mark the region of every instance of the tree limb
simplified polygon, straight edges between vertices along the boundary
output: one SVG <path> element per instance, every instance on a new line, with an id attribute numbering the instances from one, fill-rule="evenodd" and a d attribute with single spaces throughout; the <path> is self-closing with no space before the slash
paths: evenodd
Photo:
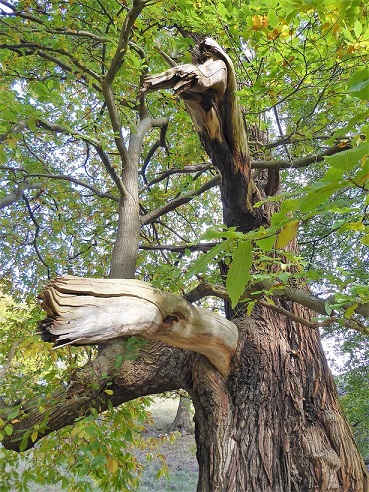
<path id="1" fill-rule="evenodd" d="M 200 300 L 205 297 L 214 296 L 224 300 L 231 301 L 225 287 L 222 285 L 218 285 L 205 282 L 201 282 L 200 284 L 190 291 L 182 296 L 187 300 L 192 303 Z"/>
<path id="2" fill-rule="evenodd" d="M 298 168 L 305 167 L 309 165 L 317 162 L 321 162 L 324 158 L 349 149 L 351 148 L 349 144 L 344 145 L 340 144 L 327 149 L 319 154 L 315 154 L 309 155 L 300 159 L 289 161 L 251 161 L 251 169 L 283 169 Z"/>
<path id="3" fill-rule="evenodd" d="M 53 132 L 58 133 L 66 133 L 92 145 L 95 149 L 104 165 L 108 173 L 115 183 L 121 195 L 124 196 L 126 192 L 125 186 L 121 179 L 116 172 L 111 162 L 109 157 L 102 147 L 101 143 L 96 139 L 92 137 L 75 130 L 67 128 L 67 127 L 41 119 L 36 122 L 38 126 L 46 129 Z"/>
<path id="4" fill-rule="evenodd" d="M 43 308 L 47 313 L 48 317 L 41 325 L 44 340 L 54 342 L 58 346 L 70 344 L 75 345 L 87 345 L 101 343 L 120 337 L 137 336 L 145 339 L 163 341 L 173 346 L 190 350 L 205 355 L 224 377 L 229 373 L 231 360 L 238 344 L 238 329 L 233 323 L 217 313 L 192 305 L 180 297 L 159 290 L 144 282 L 136 280 L 91 279 L 67 276 L 55 280 L 48 285 L 42 294 Z"/>
<path id="5" fill-rule="evenodd" d="M 105 78 L 104 83 L 107 87 L 111 85 L 120 67 L 125 55 L 128 48 L 131 30 L 135 21 L 140 14 L 144 7 L 146 2 L 142 0 L 133 0 L 133 4 L 131 8 L 127 14 L 125 18 L 122 26 L 118 43 L 115 53 L 112 59 Z"/>
<path id="6" fill-rule="evenodd" d="M 42 184 L 39 183 L 31 184 L 25 182 L 18 186 L 13 192 L 8 194 L 0 199 L 0 209 L 2 209 L 18 201 L 22 196 L 25 190 L 38 189 L 38 190 L 42 189 Z"/>
<path id="7" fill-rule="evenodd" d="M 191 192 L 184 196 L 180 196 L 160 208 L 148 213 L 141 217 L 141 221 L 142 225 L 144 225 L 152 222 L 161 216 L 166 214 L 182 205 L 187 203 L 197 196 L 199 196 L 206 191 L 219 184 L 220 182 L 220 176 L 216 175 L 203 185 L 196 191 Z"/>
<path id="8" fill-rule="evenodd" d="M 136 162 L 138 162 L 141 155 L 143 141 L 146 135 L 150 129 L 155 127 L 163 129 L 167 127 L 168 123 L 168 118 L 151 118 L 149 115 L 141 120 L 139 124 L 135 129 L 131 136 L 128 151 L 130 156 L 133 157 Z"/>
<path id="9" fill-rule="evenodd" d="M 33 32 L 37 32 L 42 33 L 46 32 L 50 34 L 56 34 L 75 37 L 81 37 L 85 38 L 90 39 L 99 43 L 107 43 L 111 42 L 107 37 L 99 36 L 91 32 L 83 30 L 76 30 L 65 28 L 56 28 L 52 29 L 50 28 L 46 28 L 42 30 L 33 30 Z M 27 18 L 32 17 L 34 18 L 29 20 L 36 21 L 34 17 L 26 14 L 19 14 L 18 17 Z"/>
<path id="10" fill-rule="evenodd" d="M 27 209 L 30 217 L 35 227 L 35 232 L 34 237 L 32 241 L 32 244 L 35 250 L 37 256 L 43 265 L 46 267 L 47 271 L 47 278 L 50 279 L 50 274 L 51 270 L 49 265 L 46 262 L 42 256 L 39 250 L 37 242 L 38 237 L 40 228 L 40 226 L 35 216 L 33 211 L 27 198 L 23 194 L 23 198 L 26 204 Z"/>
<path id="11" fill-rule="evenodd" d="M 285 309 L 270 302 L 266 302 L 259 299 L 257 303 L 267 308 L 284 315 L 285 316 L 294 321 L 310 328 L 316 328 L 326 326 L 328 326 L 333 323 L 337 323 L 342 324 L 347 328 L 353 329 L 362 333 L 369 336 L 369 328 L 363 325 L 363 324 L 351 319 L 346 319 L 334 317 L 329 317 L 322 321 L 310 321 L 303 318 Z"/>
<path id="12" fill-rule="evenodd" d="M 139 190 L 142 192 L 148 189 L 153 185 L 159 182 L 174 174 L 185 174 L 201 172 L 205 171 L 211 168 L 211 163 L 199 163 L 201 164 L 196 164 L 185 166 L 182 168 L 171 168 L 164 171 L 159 172 L 157 177 L 153 179 L 143 187 Z"/>
<path id="13" fill-rule="evenodd" d="M 218 243 L 201 243 L 193 245 L 194 244 L 174 245 L 156 245 L 152 246 L 142 245 L 140 247 L 141 250 L 148 250 L 169 251 L 174 252 L 183 253 L 187 250 L 192 251 L 200 251 L 202 252 L 209 251 Z"/>
<path id="14" fill-rule="evenodd" d="M 139 0 L 133 0 L 132 8 L 130 9 L 125 18 L 122 26 L 118 43 L 115 53 L 111 61 L 105 77 L 102 83 L 102 88 L 109 114 L 114 134 L 115 143 L 121 158 L 123 166 L 127 166 L 129 161 L 127 148 L 124 143 L 122 134 L 119 114 L 115 103 L 112 85 L 115 77 L 122 63 L 128 48 L 130 35 L 135 21 L 141 12 L 145 5 L 145 1 Z"/>
<path id="15" fill-rule="evenodd" d="M 99 352 L 98 356 L 91 362 L 73 373 L 73 379 L 67 387 L 62 386 L 51 395 L 34 397 L 35 399 L 24 402 L 21 406 L 21 412 L 13 424 L 13 433 L 9 436 L 5 436 L 3 442 L 4 447 L 10 450 L 20 451 L 20 445 L 23 441 L 25 449 L 29 449 L 40 439 L 46 435 L 67 425 L 73 424 L 75 420 L 89 414 L 92 409 L 96 409 L 100 412 L 108 408 L 109 401 L 115 406 L 139 397 L 184 388 L 190 378 L 188 372 L 192 365 L 193 353 L 171 347 L 162 342 L 152 341 L 140 347 L 134 360 L 125 360 L 120 364 L 118 360 L 124 358 L 125 347 L 123 343 L 107 343 Z M 0 414 L 5 421 L 7 408 L 0 408 Z M 37 437 L 34 441 L 30 437 L 35 428 L 38 430 Z M 110 397 L 105 391 L 108 383 L 113 393 Z M 40 412 L 41 401 L 45 411 Z"/>
<path id="16" fill-rule="evenodd" d="M 66 63 L 66 62 L 53 54 L 58 52 L 58 51 L 51 48 L 47 48 L 43 46 L 32 43 L 25 42 L 18 44 L 9 44 L 5 43 L 0 45 L 0 49 L 7 49 L 15 52 L 23 56 L 36 55 L 55 64 L 67 73 L 73 73 L 79 76 L 76 80 L 81 79 L 87 84 L 89 83 L 89 78 L 85 75 L 85 71 L 89 75 L 96 81 L 100 82 L 99 76 L 94 72 L 85 68 L 85 67 L 76 60 L 75 65 L 77 69 L 73 69 L 73 65 Z M 101 86 L 94 81 L 91 86 L 100 93 L 102 91 Z M 73 64 L 72 56 L 71 54 L 69 57 Z M 44 51 L 50 51 L 51 54 Z M 60 52 L 58 54 L 66 54 Z"/>
<path id="17" fill-rule="evenodd" d="M 1 143 L 5 142 L 9 134 L 13 133 L 14 134 L 20 133 L 21 132 L 25 129 L 28 128 L 28 124 L 26 121 L 22 120 L 21 120 L 13 126 L 9 132 L 4 134 L 0 134 L 0 143 Z"/>
<path id="18" fill-rule="evenodd" d="M 272 291 L 273 295 L 280 297 L 284 297 L 290 301 L 299 303 L 320 314 L 327 315 L 326 308 L 326 303 L 335 304 L 334 295 L 326 299 L 322 299 L 308 291 L 298 288 L 294 289 L 280 285 L 276 286 L 271 282 L 266 280 L 259 282 L 265 290 Z M 358 306 L 354 311 L 356 313 L 369 318 L 369 303 L 365 303 Z M 340 308 L 346 310 L 352 305 L 352 304 L 348 303 Z"/>
<path id="19" fill-rule="evenodd" d="M 119 197 L 111 194 L 103 192 L 99 190 L 94 186 L 84 182 L 80 180 L 67 175 L 62 175 L 44 174 L 40 173 L 38 174 L 30 174 L 26 176 L 31 177 L 39 177 L 47 179 L 62 180 L 70 182 L 87 189 L 91 191 L 92 193 L 100 198 L 106 198 L 114 201 L 119 202 Z"/>
<path id="20" fill-rule="evenodd" d="M 145 159 L 140 172 L 144 181 L 147 186 L 148 184 L 146 177 L 146 170 L 151 161 L 151 160 L 155 153 L 159 148 L 164 148 L 169 155 L 169 153 L 166 142 L 166 134 L 168 126 L 168 119 L 166 123 L 161 126 L 159 139 L 153 144 L 148 153 Z"/>
<path id="21" fill-rule="evenodd" d="M 264 280 L 253 287 L 253 290 L 260 289 L 266 290 L 274 297 L 288 300 L 304 306 L 317 313 L 327 316 L 326 307 L 327 302 L 334 303 L 334 297 L 326 299 L 322 299 L 303 289 L 292 289 L 279 285 L 274 285 L 272 282 Z M 354 319 L 347 319 L 342 316 L 330 316 L 320 322 L 312 322 L 305 320 L 286 310 L 281 307 L 266 302 L 261 299 L 256 300 L 263 305 L 267 303 L 267 307 L 275 310 L 298 322 L 310 327 L 325 326 L 334 323 L 342 324 L 346 327 L 367 335 L 369 334 L 369 328 L 362 323 Z M 191 302 L 195 302 L 205 297 L 214 296 L 226 300 L 230 300 L 227 292 L 224 286 L 203 282 L 183 297 Z M 369 303 L 365 303 L 357 307 L 354 312 L 362 316 L 369 318 Z M 240 301 L 253 297 L 252 290 L 249 290 L 241 296 Z M 340 308 L 343 310 L 348 309 L 352 304 L 348 303 Z"/>
<path id="22" fill-rule="evenodd" d="M 100 141 L 93 137 L 86 135 L 81 132 L 56 123 L 50 122 L 44 119 L 40 119 L 35 121 L 39 127 L 55 133 L 65 133 L 77 138 L 94 147 L 105 167 L 108 173 L 117 186 L 122 196 L 126 193 L 124 184 L 121 179 L 117 174 L 113 166 L 107 153 L 102 148 Z M 120 199 L 112 195 L 99 192 L 95 187 L 74 179 L 68 176 L 58 176 L 40 174 L 28 175 L 57 179 L 65 179 L 90 189 L 93 192 L 100 197 L 104 197 L 118 201 Z M 28 121 L 20 121 L 12 128 L 11 133 L 18 133 L 28 128 Z M 7 136 L 7 135 L 0 135 L 0 143 L 6 140 Z M 154 121 L 153 125 L 160 125 Z M 161 122 L 161 118 L 157 121 Z"/>
<path id="23" fill-rule="evenodd" d="M 348 144 L 344 145 L 340 144 L 327 149 L 319 154 L 313 154 L 302 158 L 289 161 L 282 160 L 278 161 L 251 160 L 251 169 L 257 169 L 261 170 L 265 169 L 272 170 L 292 169 L 306 167 L 312 164 L 323 161 L 325 157 L 333 155 L 347 150 L 352 147 Z M 197 171 L 209 169 L 212 164 L 210 163 L 204 163 L 202 164 L 197 164 L 186 166 L 183 168 L 172 168 L 161 172 L 159 176 L 155 178 L 140 191 L 143 191 L 154 184 L 164 179 L 172 174 L 197 172 Z"/>
<path id="24" fill-rule="evenodd" d="M 78 69 L 80 74 L 88 74 L 95 80 L 99 83 L 101 82 L 100 76 L 95 72 L 84 65 L 77 59 L 76 59 L 74 55 L 67 51 L 59 48 L 50 47 L 33 42 L 29 42 L 22 40 L 21 44 L 13 45 L 1 45 L 2 48 L 6 48 L 14 51 L 19 50 L 29 49 L 33 51 L 37 54 L 47 52 L 56 53 L 60 55 L 64 56 L 70 60 L 74 66 Z"/>

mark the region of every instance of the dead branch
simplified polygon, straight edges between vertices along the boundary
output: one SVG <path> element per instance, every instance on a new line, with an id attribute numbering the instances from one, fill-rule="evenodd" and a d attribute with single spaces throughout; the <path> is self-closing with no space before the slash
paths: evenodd
<path id="1" fill-rule="evenodd" d="M 68 276 L 51 281 L 42 294 L 42 305 L 48 317 L 41 325 L 44 340 L 53 341 L 58 346 L 69 344 L 76 345 L 100 344 L 113 339 L 122 337 L 135 336 L 150 340 L 161 340 L 173 346 L 204 354 L 225 377 L 229 373 L 231 361 L 238 342 L 238 331 L 236 326 L 219 314 L 193 305 L 178 296 L 160 291 L 147 283 L 136 280 L 106 279 L 91 279 Z"/>

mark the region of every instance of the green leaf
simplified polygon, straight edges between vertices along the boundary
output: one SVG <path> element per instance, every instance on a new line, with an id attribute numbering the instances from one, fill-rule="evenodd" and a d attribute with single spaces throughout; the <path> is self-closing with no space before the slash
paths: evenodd
<path id="1" fill-rule="evenodd" d="M 4 427 L 5 432 L 9 437 L 12 434 L 13 430 L 13 426 L 9 424 Z"/>
<path id="2" fill-rule="evenodd" d="M 361 231 L 365 230 L 365 226 L 363 222 L 361 221 L 357 221 L 355 222 L 346 222 L 342 225 L 338 231 L 338 233 L 341 233 L 349 230 L 350 231 Z"/>
<path id="3" fill-rule="evenodd" d="M 29 434 L 27 434 L 29 433 L 25 434 L 20 444 L 19 449 L 21 452 L 25 450 L 28 444 L 28 440 Z"/>
<path id="4" fill-rule="evenodd" d="M 355 166 L 366 156 L 369 155 L 369 143 L 364 143 L 356 147 L 325 158 L 325 160 L 331 168 L 337 169 L 343 172 L 349 172 Z M 327 176 L 330 177 L 329 169 L 323 179 L 324 181 L 328 181 Z"/>
<path id="5" fill-rule="evenodd" d="M 327 301 L 326 300 L 324 307 L 325 305 L 325 310 L 328 316 L 330 316 L 333 310 L 329 302 Z"/>
<path id="6" fill-rule="evenodd" d="M 354 24 L 354 32 L 357 38 L 359 38 L 363 30 L 362 25 L 359 20 L 356 20 Z"/>
<path id="7" fill-rule="evenodd" d="M 276 239 L 276 238 L 273 234 L 272 236 L 262 239 L 256 241 L 257 246 L 264 251 L 269 251 L 273 250 Z"/>
<path id="8" fill-rule="evenodd" d="M 357 303 L 353 303 L 345 312 L 345 317 L 349 319 L 355 311 L 355 310 L 358 306 L 358 304 Z"/>
<path id="9" fill-rule="evenodd" d="M 6 163 L 8 159 L 7 156 L 6 151 L 5 153 L 4 149 L 0 148 L 0 163 L 2 164 Z"/>
<path id="10" fill-rule="evenodd" d="M 37 440 L 38 434 L 38 430 L 34 430 L 31 435 L 31 439 L 33 443 Z"/>
<path id="11" fill-rule="evenodd" d="M 36 126 L 36 121 L 32 116 L 28 121 L 28 125 L 30 130 L 34 132 L 35 130 L 36 132 L 37 124 Z"/>
<path id="12" fill-rule="evenodd" d="M 360 69 L 354 72 L 348 82 L 348 88 L 349 92 L 353 94 L 356 97 L 364 101 L 369 99 L 369 71 L 368 67 L 363 69 Z"/>
<path id="13" fill-rule="evenodd" d="M 369 29 L 368 27 L 362 36 L 361 39 L 364 41 L 369 39 Z"/>
<path id="14" fill-rule="evenodd" d="M 338 182 L 334 182 L 326 185 L 319 183 L 319 186 L 311 187 L 311 191 L 308 192 L 305 196 L 300 199 L 299 208 L 301 212 L 305 213 L 313 211 L 320 205 L 333 195 L 333 193 L 343 186 Z"/>
<path id="15" fill-rule="evenodd" d="M 232 262 L 227 275 L 226 286 L 229 295 L 231 299 L 232 306 L 235 306 L 240 297 L 245 289 L 246 283 L 250 280 L 251 276 L 250 271 L 252 263 L 252 245 L 250 241 L 241 241 L 233 254 Z"/>
<path id="16" fill-rule="evenodd" d="M 278 248 L 282 248 L 288 245 L 289 242 L 293 239 L 294 239 L 297 233 L 299 225 L 299 220 L 295 220 L 290 222 L 284 226 L 278 236 L 277 241 L 276 247 Z"/>
<path id="17" fill-rule="evenodd" d="M 216 256 L 229 250 L 231 244 L 233 241 L 233 239 L 223 241 L 215 246 L 209 251 L 207 253 L 203 254 L 196 260 L 192 264 L 186 275 L 186 278 L 190 278 L 195 274 L 204 272 L 208 267 Z"/>
<path id="18" fill-rule="evenodd" d="M 219 2 L 216 9 L 218 14 L 223 18 L 225 19 L 227 18 L 229 14 L 228 10 L 224 5 L 222 2 Z"/>

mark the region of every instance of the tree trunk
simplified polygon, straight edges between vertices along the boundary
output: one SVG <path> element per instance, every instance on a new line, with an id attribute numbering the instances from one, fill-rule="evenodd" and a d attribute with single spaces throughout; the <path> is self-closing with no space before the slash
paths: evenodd
<path id="1" fill-rule="evenodd" d="M 47 410 L 49 419 L 40 430 L 37 438 L 70 423 L 93 407 L 103 410 L 107 406 L 106 381 L 111 380 L 114 406 L 139 396 L 183 388 L 191 394 L 195 409 L 195 430 L 199 468 L 198 492 L 368 492 L 369 486 L 368 475 L 338 401 L 337 392 L 322 349 L 317 329 L 299 324 L 296 319 L 309 319 L 310 313 L 299 305 L 287 300 L 286 291 L 280 292 L 275 304 L 284 310 L 277 312 L 260 303 L 255 306 L 251 318 L 240 316 L 231 322 L 213 314 L 206 316 L 201 309 L 189 308 L 182 300 L 161 303 L 133 291 L 134 300 L 128 317 L 119 307 L 118 296 L 130 296 L 123 281 L 123 294 L 116 291 L 112 303 L 103 287 L 98 303 L 86 303 L 86 295 L 94 295 L 94 291 L 82 291 L 70 301 L 69 293 L 61 290 L 49 313 L 54 319 L 59 309 L 64 317 L 60 326 L 46 325 L 46 329 L 56 337 L 77 343 L 95 343 L 116 337 L 126 336 L 135 334 L 148 339 L 165 340 L 168 344 L 190 350 L 180 350 L 154 340 L 140 350 L 139 357 L 133 361 L 125 361 L 118 370 L 114 362 L 122 349 L 119 341 L 104 347 L 95 361 L 79 372 L 76 381 L 49 400 Z M 201 141 L 222 176 L 221 191 L 225 224 L 244 232 L 269 224 L 270 212 L 266 207 L 254 208 L 253 203 L 278 186 L 276 175 L 263 171 L 258 187 L 252 180 L 246 136 L 237 102 L 235 76 L 231 60 L 213 40 L 205 40 L 194 54 L 194 65 L 186 64 L 146 78 L 145 90 L 172 87 L 185 101 L 190 114 L 199 131 Z M 14 423 L 14 433 L 4 438 L 4 446 L 19 451 L 19 441 L 24 435 L 30 448 L 33 444 L 28 437 L 35 425 L 46 421 L 36 406 L 30 402 L 21 421 Z M 133 266 L 131 260 L 128 268 L 115 268 L 110 277 L 131 276 Z M 104 318 L 104 304 L 109 326 L 104 326 L 96 316 L 97 304 Z M 131 223 L 129 238 L 137 237 L 137 221 Z M 73 324 L 74 314 L 70 310 L 73 305 L 86 311 L 78 311 L 78 322 Z M 125 260 L 118 246 L 113 253 L 120 259 L 114 265 Z M 143 298 L 150 304 L 150 309 L 141 309 Z M 166 305 L 177 307 L 167 312 Z M 238 338 L 233 329 L 235 324 L 238 328 Z M 294 320 L 282 313 L 294 314 Z M 136 247 L 131 249 L 132 258 L 136 253 Z M 119 285 L 109 280 L 107 285 Z"/>
<path id="2" fill-rule="evenodd" d="M 187 348 L 191 339 L 191 350 L 204 353 L 203 337 L 211 350 L 204 356 L 181 356 L 184 364 L 164 386 L 168 391 L 181 374 L 181 386 L 191 394 L 195 409 L 195 430 L 199 468 L 198 491 L 257 492 L 350 492 L 367 492 L 369 483 L 364 464 L 355 445 L 351 431 L 341 411 L 335 386 L 322 349 L 318 330 L 302 325 L 263 305 L 256 305 L 251 317 L 244 317 L 220 323 L 216 316 L 216 330 L 210 329 L 206 310 L 195 309 L 196 325 L 189 324 L 188 303 L 175 296 L 163 293 L 142 282 L 133 280 L 125 281 L 67 278 L 52 282 L 44 295 L 44 307 L 52 318 L 47 321 L 45 328 L 57 342 L 66 336 L 73 344 L 96 342 L 134 330 L 143 337 L 165 339 L 171 344 Z M 226 338 L 219 336 L 219 331 L 232 329 L 237 326 L 239 333 L 238 346 L 233 345 L 233 358 L 227 370 L 217 364 L 214 354 L 216 348 L 229 354 L 230 347 Z M 127 394 L 127 379 L 132 386 L 132 370 L 127 373 L 120 371 L 118 376 L 112 379 L 115 404 L 119 404 Z M 133 394 L 139 395 L 141 391 L 155 392 L 152 376 L 133 378 Z M 310 313 L 305 307 L 283 300 L 276 300 L 276 304 L 298 317 L 306 319 Z M 173 329 L 172 318 L 182 318 L 181 330 Z M 152 363 L 149 349 L 147 353 L 150 368 Z M 171 357 L 163 351 L 160 358 Z M 163 384 L 165 378 L 161 375 L 158 380 Z M 146 377 L 150 383 L 142 385 Z M 99 388 L 100 399 L 104 388 Z M 164 368 L 162 362 L 156 368 Z M 79 389 L 73 387 L 73 395 Z M 99 407 L 105 408 L 102 400 Z"/>
<path id="3" fill-rule="evenodd" d="M 195 429 L 199 467 L 198 492 L 216 491 L 239 492 L 308 492 L 348 491 L 365 492 L 369 489 L 368 475 L 338 401 L 337 392 L 322 349 L 318 330 L 304 326 L 258 303 L 251 316 L 232 320 L 239 326 L 240 336 L 238 348 L 233 360 L 234 369 L 226 381 L 204 358 L 198 359 L 200 367 L 194 370 L 193 386 L 189 389 L 195 408 Z M 183 99 L 198 130 L 202 144 L 221 174 L 221 193 L 224 223 L 245 233 L 269 224 L 274 205 L 253 208 L 255 202 L 277 192 L 279 181 L 278 172 L 262 171 L 256 185 L 251 178 L 249 149 L 236 94 L 236 78 L 232 61 L 217 43 L 210 39 L 205 39 L 194 52 L 192 73 L 186 64 L 186 84 L 178 83 L 182 76 L 182 67 L 175 67 L 163 74 L 147 76 L 143 89 L 172 88 Z M 276 300 L 276 304 L 286 312 L 309 320 L 311 312 L 286 300 Z M 226 89 L 220 82 L 209 90 L 207 77 L 214 62 L 214 70 L 226 77 Z"/>
<path id="4" fill-rule="evenodd" d="M 368 476 L 353 439 L 352 432 L 342 414 L 334 384 L 321 347 L 318 332 L 285 319 L 277 313 L 259 307 L 252 318 L 236 320 L 240 333 L 240 343 L 234 359 L 235 370 L 226 381 L 202 358 L 191 393 L 195 409 L 195 428 L 199 469 L 198 492 L 218 491 L 237 492 L 321 492 L 346 491 L 367 492 L 369 485 Z"/>
<path id="5" fill-rule="evenodd" d="M 187 434 L 193 434 L 194 428 L 192 405 L 191 399 L 187 396 L 181 394 L 177 411 L 175 418 L 170 427 L 170 432 L 176 431 L 180 432 L 183 436 Z"/>

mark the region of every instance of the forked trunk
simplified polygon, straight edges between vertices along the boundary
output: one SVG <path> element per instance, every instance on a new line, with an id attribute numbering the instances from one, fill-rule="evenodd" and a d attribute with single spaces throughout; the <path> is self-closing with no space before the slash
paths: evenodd
<path id="1" fill-rule="evenodd" d="M 275 296 L 275 310 L 262 303 L 255 304 L 251 318 L 244 316 L 230 321 L 136 280 L 124 281 L 70 278 L 56 280 L 45 292 L 46 310 L 50 318 L 43 325 L 46 334 L 58 342 L 79 344 L 100 343 L 118 337 L 135 335 L 154 341 L 142 348 L 136 361 L 125 361 L 119 370 L 107 366 L 103 350 L 92 366 L 82 370 L 82 379 L 101 376 L 101 384 L 91 386 L 97 394 L 85 396 L 86 386 L 76 382 L 56 396 L 64 406 L 63 420 L 59 416 L 60 402 L 51 401 L 47 426 L 41 429 L 37 438 L 72 422 L 95 404 L 101 411 L 107 407 L 107 396 L 103 389 L 108 371 L 111 379 L 114 406 L 141 395 L 184 388 L 191 394 L 195 409 L 195 429 L 199 467 L 198 492 L 369 492 L 369 481 L 367 473 L 339 404 L 336 389 L 321 346 L 318 330 L 292 320 L 309 319 L 310 313 L 299 305 L 286 300 L 282 292 Z M 244 232 L 268 225 L 271 211 L 266 207 L 254 208 L 253 203 L 278 189 L 278 173 L 263 171 L 255 184 L 252 179 L 246 135 L 237 101 L 235 75 L 231 60 L 217 43 L 207 38 L 194 53 L 194 64 L 182 65 L 145 79 L 144 90 L 172 88 L 185 100 L 189 112 L 198 129 L 202 143 L 222 177 L 221 192 L 225 224 Z M 44 422 L 44 417 L 31 402 L 22 421 L 15 423 L 13 435 L 4 438 L 4 446 L 19 451 L 19 439 L 24 439 L 27 448 L 34 444 L 29 438 L 35 423 Z M 128 277 L 133 274 L 133 266 L 112 270 L 111 278 Z M 134 221 L 121 237 L 137 237 L 138 224 Z M 110 346 L 110 352 L 122 350 L 118 342 Z M 186 350 L 169 348 L 158 340 Z M 112 255 L 117 257 L 123 258 L 117 247 Z"/>
<path id="2" fill-rule="evenodd" d="M 203 358 L 191 391 L 195 410 L 196 437 L 199 468 L 198 492 L 322 492 L 345 491 L 368 492 L 369 484 L 364 466 L 356 447 L 351 431 L 342 414 L 334 384 L 321 347 L 318 332 L 295 323 L 276 313 L 263 308 L 257 308 L 253 319 L 247 318 L 234 320 L 239 327 L 241 339 L 234 361 L 234 371 L 226 380 Z"/>

